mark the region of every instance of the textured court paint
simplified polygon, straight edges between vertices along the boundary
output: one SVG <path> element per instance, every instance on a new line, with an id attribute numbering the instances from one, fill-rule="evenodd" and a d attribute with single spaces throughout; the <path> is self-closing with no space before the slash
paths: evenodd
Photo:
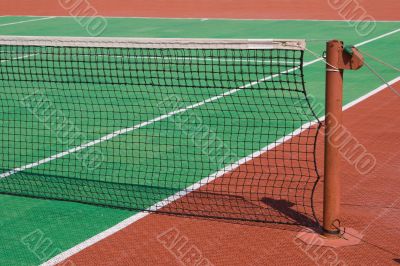
<path id="1" fill-rule="evenodd" d="M 345 225 L 364 232 L 364 243 L 360 245 L 334 250 L 346 265 L 368 264 L 372 261 L 385 265 L 389 265 L 394 254 L 399 254 L 400 248 L 397 242 L 400 234 L 396 227 L 400 216 L 400 194 L 397 188 L 400 160 L 400 152 L 397 147 L 400 143 L 400 116 L 392 116 L 400 111 L 400 98 L 394 95 L 390 89 L 381 86 L 368 98 L 364 98 L 346 106 L 348 110 L 344 112 L 345 127 L 374 155 L 378 163 L 372 172 L 365 176 L 358 173 L 351 164 L 344 162 L 342 171 L 343 193 L 342 218 Z M 266 260 L 281 265 L 295 264 L 300 265 L 313 265 L 312 259 L 324 258 L 323 253 L 331 254 L 331 250 L 325 247 L 319 248 L 317 253 L 301 252 L 301 243 L 296 241 L 296 231 L 286 230 L 269 230 L 264 226 L 242 226 L 238 224 L 214 221 L 205 219 L 190 219 L 152 214 L 73 256 L 67 259 L 75 265 L 98 265 L 102 263 L 116 265 L 132 265 L 138 261 L 147 265 L 174 265 L 176 257 L 158 240 L 158 236 L 173 228 L 197 247 L 203 256 L 216 265 L 265 265 Z M 400 82 L 393 85 L 396 89 L 400 89 Z M 324 138 L 320 138 L 321 145 Z"/>
<path id="2" fill-rule="evenodd" d="M 245 1 L 239 0 L 171 0 L 167 1 L 163 0 L 130 0 L 132 1 L 118 0 L 111 1 L 103 0 L 92 0 L 80 6 L 93 6 L 99 15 L 106 16 L 149 17 L 176 17 L 199 18 L 240 18 L 265 19 L 344 19 L 334 7 L 344 1 L 332 1 L 310 0 L 295 1 L 287 0 L 249 0 Z M 37 0 L 22 0 L 18 1 L 0 1 L 0 14 L 9 15 L 37 15 L 46 16 L 75 14 L 69 1 Z M 377 20 L 399 20 L 398 10 L 400 9 L 400 3 L 396 0 L 385 0 L 384 5 L 382 2 L 374 0 L 357 0 L 355 2 L 365 9 L 369 19 L 374 18 Z M 64 3 L 69 9 L 63 9 L 60 3 Z"/>
<path id="3" fill-rule="evenodd" d="M 46 236 L 52 239 L 57 247 L 63 250 L 67 249 L 132 215 L 132 212 L 99 208 L 66 202 L 45 201 L 12 197 L 0 195 L 0 200 L 3 204 L 6 198 L 10 203 L 0 205 L 0 211 L 4 218 L 0 220 L 3 229 L 0 233 L 0 239 L 7 239 L 8 243 L 5 249 L 0 250 L 0 265 L 28 265 L 37 264 L 44 261 L 38 259 L 20 243 L 20 238 L 38 228 L 46 232 Z M 284 38 L 326 39 L 332 37 L 330 32 L 336 32 L 336 36 L 355 44 L 370 38 L 357 37 L 347 23 L 340 22 L 256 21 L 239 21 L 161 20 L 139 19 L 109 19 L 110 28 L 104 34 L 110 36 L 155 37 L 201 37 L 264 38 L 273 36 Z M 0 28 L 0 34 L 5 34 L 85 36 L 86 34 L 72 18 L 57 18 L 53 19 L 9 26 Z M 346 80 L 345 99 L 346 103 L 378 86 L 381 82 L 365 69 L 359 72 L 346 72 Z M 392 44 L 400 42 L 399 33 L 364 46 L 363 49 L 394 65 L 400 65 L 398 54 L 398 47 Z M 308 67 L 306 71 L 307 91 L 315 96 L 318 102 L 323 101 L 324 89 L 324 66 L 322 62 Z M 379 23 L 371 38 L 398 28 L 398 23 Z M 383 68 L 379 64 L 373 63 L 388 80 L 396 76 L 396 72 Z M 320 54 L 324 46 L 324 41 L 309 42 L 308 47 Z M 13 22 L 9 17 L 0 17 L 0 23 Z M 12 18 L 16 21 L 26 20 L 25 17 Z M 308 52 L 307 60 L 315 59 Z M 10 213 L 11 205 L 15 212 Z M 21 203 L 14 205 L 16 199 Z M 15 257 L 21 258 L 15 262 Z M 386 48 L 393 47 L 393 51 Z M 51 225 L 51 230 L 46 229 Z"/>

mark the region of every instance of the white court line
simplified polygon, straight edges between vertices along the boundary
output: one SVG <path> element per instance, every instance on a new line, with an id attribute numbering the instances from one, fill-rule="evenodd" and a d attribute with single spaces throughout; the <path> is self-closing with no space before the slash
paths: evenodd
<path id="1" fill-rule="evenodd" d="M 21 59 L 34 56 L 38 54 L 26 54 L 28 55 L 18 56 L 20 57 L 15 57 L 11 59 L 5 59 L 0 61 L 0 63 L 9 62 L 9 61 Z"/>
<path id="2" fill-rule="evenodd" d="M 374 90 L 355 100 L 347 104 L 343 107 L 343 110 L 346 110 L 363 101 L 377 93 L 388 87 L 386 84 L 384 84 Z M 400 81 L 400 76 L 388 82 L 389 85 L 392 85 Z"/>
<path id="3" fill-rule="evenodd" d="M 63 252 L 44 263 L 41 265 L 54 265 L 63 261 L 75 254 L 119 231 L 137 221 L 149 215 L 149 213 L 144 211 L 145 212 L 140 212 L 124 220 L 112 227 L 98 234 Z M 274 143 L 252 154 L 241 159 L 237 162 L 228 166 L 195 184 L 186 189 L 186 190 L 198 188 L 205 184 L 206 181 L 210 182 L 227 172 L 236 169 L 241 164 L 250 160 L 249 157 L 254 158 L 254 156 L 258 156 L 269 149 L 271 149 L 284 142 L 291 139 L 295 134 L 299 134 L 316 123 L 316 121 L 312 121 L 305 125 L 304 125 L 290 134 L 278 140 Z M 344 106 L 342 110 L 345 110 L 386 88 L 386 85 L 382 85 L 376 89 Z M 152 206 L 148 209 L 153 210 L 159 206 L 164 206 L 171 197 L 175 201 L 186 194 L 185 190 L 183 190 Z M 400 29 L 375 37 L 371 40 L 375 41 L 398 32 Z M 323 60 L 323 58 L 318 58 L 303 65 L 304 67 Z M 354 45 L 358 47 L 372 42 L 368 40 L 361 43 Z M 400 76 L 388 82 L 390 85 L 400 80 Z"/>
<path id="4" fill-rule="evenodd" d="M 382 35 L 376 37 L 365 41 L 357 44 L 356 43 L 355 47 L 363 46 L 364 45 L 372 42 L 377 40 L 388 36 L 394 34 L 398 32 L 400 32 L 400 28 L 397 29 Z"/>
<path id="5" fill-rule="evenodd" d="M 223 175 L 234 170 L 243 164 L 259 156 L 265 152 L 272 149 L 289 140 L 294 136 L 299 134 L 316 124 L 316 120 L 305 124 L 285 137 L 284 137 L 256 152 L 244 158 L 205 178 L 182 191 L 175 194 L 162 201 L 159 202 L 148 208 L 148 210 L 154 211 L 163 207 L 172 201 L 175 201 L 189 193 L 190 193 L 190 190 L 195 190 Z M 112 227 L 84 241 L 68 250 L 61 253 L 41 265 L 46 266 L 54 265 L 64 261 L 70 257 L 104 239 L 127 227 L 137 221 L 149 215 L 149 212 L 144 211 L 136 214 L 124 220 Z M 344 111 L 367 99 L 388 87 L 384 84 L 365 95 L 347 104 L 343 108 Z M 388 82 L 391 85 L 400 81 L 400 76 Z M 323 115 L 319 120 L 323 120 Z"/>
<path id="6" fill-rule="evenodd" d="M 53 16 L 51 17 L 46 17 L 37 19 L 36 17 L 36 19 L 26 20 L 16 22 L 12 22 L 8 23 L 0 24 L 0 27 L 2 27 L 6 26 L 19 24 L 24 23 L 38 21 L 52 19 L 56 17 Z"/>

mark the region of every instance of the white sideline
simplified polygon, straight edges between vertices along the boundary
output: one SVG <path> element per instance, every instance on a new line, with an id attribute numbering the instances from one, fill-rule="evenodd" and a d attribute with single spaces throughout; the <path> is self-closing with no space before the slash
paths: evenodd
<path id="1" fill-rule="evenodd" d="M 145 217 L 150 213 L 146 212 L 140 212 L 124 220 L 112 227 L 59 254 L 51 259 L 41 264 L 42 266 L 54 265 L 63 261 L 75 254 L 92 245 L 123 229 L 137 221 Z M 210 182 L 220 176 L 228 170 L 232 171 L 240 165 L 239 163 L 241 163 L 249 161 L 249 157 L 256 156 L 276 146 L 274 143 L 256 152 L 221 170 L 191 186 L 188 188 L 197 188 L 206 183 L 203 182 L 207 181 Z M 342 109 L 346 110 L 386 88 L 387 84 L 384 84 L 363 96 L 347 104 Z M 374 38 L 354 45 L 358 47 L 380 39 L 398 32 L 400 28 L 398 29 L 381 35 Z M 278 140 L 276 144 L 285 142 L 291 138 L 296 133 L 298 134 L 307 129 L 303 126 L 290 134 Z M 185 195 L 184 190 L 168 198 L 174 197 L 173 200 L 176 200 Z M 163 206 L 167 200 L 166 199 L 148 208 L 152 210 L 158 206 Z M 322 60 L 324 58 L 319 58 L 306 63 L 302 66 L 307 66 Z M 400 76 L 388 82 L 391 85 L 399 81 L 400 81 Z M 313 121 L 308 124 L 309 127 L 316 123 Z M 179 197 L 179 193 L 184 195 Z"/>
<path id="2" fill-rule="evenodd" d="M 37 18 L 29 20 L 20 21 L 16 22 L 12 22 L 8 23 L 0 24 L 0 28 L 1 27 L 12 25 L 24 23 L 29 22 L 39 21 L 42 20 L 46 20 L 56 18 L 53 16 L 51 17 Z"/>
<path id="3" fill-rule="evenodd" d="M 346 110 L 363 101 L 370 97 L 386 88 L 388 88 L 387 84 L 384 84 L 379 87 L 368 93 L 349 103 L 345 105 L 344 104 L 343 110 Z M 388 82 L 389 85 L 392 85 L 400 81 L 400 76 L 397 77 Z"/>
<path id="4" fill-rule="evenodd" d="M 212 181 L 228 172 L 233 171 L 241 165 L 259 156 L 265 152 L 272 149 L 304 131 L 316 124 L 316 120 L 305 124 L 285 137 L 284 137 L 256 152 L 248 156 L 241 159 L 235 163 L 211 175 L 192 185 L 184 190 L 173 195 L 164 200 L 159 202 L 148 208 L 150 210 L 154 211 L 161 208 L 170 202 L 175 201 L 189 193 L 188 191 L 197 189 L 204 185 L 208 182 Z M 137 221 L 149 215 L 149 212 L 144 211 L 136 214 L 124 220 L 112 227 L 84 241 L 68 250 L 63 252 L 44 263 L 40 266 L 48 266 L 57 264 L 64 261 L 68 258 L 81 251 L 127 227 Z M 352 107 L 370 97 L 387 88 L 387 84 L 384 84 L 370 92 L 347 104 L 342 109 L 346 110 Z M 400 81 L 400 76 L 388 82 L 391 85 Z M 320 117 L 321 121 L 324 117 Z"/>
<path id="5" fill-rule="evenodd" d="M 398 32 L 400 32 L 400 28 L 397 29 L 392 31 L 385 34 L 383 34 L 374 38 L 370 39 L 360 43 L 356 44 L 355 47 L 363 46 L 364 45 L 372 42 L 377 40 L 388 36 L 394 34 Z"/>

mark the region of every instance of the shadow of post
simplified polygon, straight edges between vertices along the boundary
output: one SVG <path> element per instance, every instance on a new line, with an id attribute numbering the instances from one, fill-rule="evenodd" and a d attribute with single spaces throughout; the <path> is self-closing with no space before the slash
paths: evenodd
<path id="1" fill-rule="evenodd" d="M 289 201 L 281 199 L 280 200 L 264 197 L 261 201 L 265 204 L 277 211 L 285 216 L 289 219 L 295 221 L 297 224 L 306 226 L 315 229 L 319 229 L 320 227 L 319 222 L 313 219 L 312 219 L 306 215 L 297 211 L 291 208 L 296 205 L 295 204 Z"/>

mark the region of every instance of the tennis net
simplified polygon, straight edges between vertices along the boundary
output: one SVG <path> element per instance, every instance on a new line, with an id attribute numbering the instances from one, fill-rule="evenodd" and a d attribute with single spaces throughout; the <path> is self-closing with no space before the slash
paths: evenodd
<path id="1" fill-rule="evenodd" d="M 315 146 L 319 123 L 312 126 L 310 122 L 316 119 L 306 95 L 303 73 L 304 40 L 228 40 L 182 39 L 84 38 L 17 37 L 0 36 L 0 107 L 1 117 L 0 140 L 0 193 L 23 196 L 70 201 L 133 210 L 142 210 L 240 220 L 286 223 L 302 223 L 315 219 L 312 198 L 315 185 L 319 178 L 315 167 Z"/>

